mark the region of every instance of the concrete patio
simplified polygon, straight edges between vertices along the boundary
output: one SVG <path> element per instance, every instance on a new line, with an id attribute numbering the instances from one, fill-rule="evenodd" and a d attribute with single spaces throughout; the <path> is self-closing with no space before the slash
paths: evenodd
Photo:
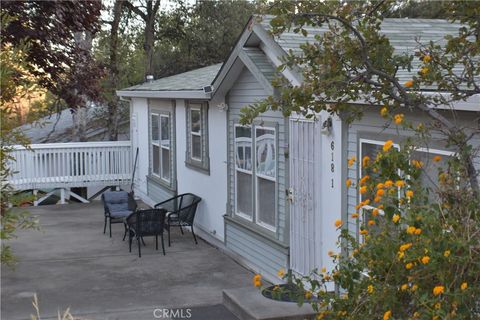
<path id="1" fill-rule="evenodd" d="M 14 270 L 3 266 L 1 278 L 1 309 L 2 319 L 29 319 L 34 310 L 31 303 L 34 292 L 38 295 L 42 319 L 56 318 L 57 309 L 64 310 L 69 306 L 73 315 L 85 319 L 155 319 L 153 310 L 165 308 L 191 308 L 191 319 L 235 319 L 222 305 L 222 290 L 251 286 L 252 273 L 214 247 L 202 240 L 196 246 L 189 232 L 182 236 L 176 227 L 172 234 L 172 247 L 166 246 L 166 256 L 162 256 L 161 249 L 155 252 L 154 239 L 146 238 L 146 247 L 142 247 L 142 258 L 138 258 L 136 243 L 129 254 L 127 241 L 122 242 L 123 226 L 119 224 L 113 225 L 113 238 L 103 234 L 103 207 L 99 201 L 90 204 L 77 204 L 30 207 L 29 211 L 40 218 L 41 231 L 20 231 L 17 239 L 10 243 L 19 260 Z"/>

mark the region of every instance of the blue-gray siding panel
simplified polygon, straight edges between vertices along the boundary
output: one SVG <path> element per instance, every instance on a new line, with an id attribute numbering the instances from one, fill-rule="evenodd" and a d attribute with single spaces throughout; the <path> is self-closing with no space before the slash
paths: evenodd
<path id="1" fill-rule="evenodd" d="M 152 179 L 147 179 L 147 188 L 148 196 L 157 203 L 168 199 L 174 196 L 176 192 L 167 189 L 156 182 Z"/>

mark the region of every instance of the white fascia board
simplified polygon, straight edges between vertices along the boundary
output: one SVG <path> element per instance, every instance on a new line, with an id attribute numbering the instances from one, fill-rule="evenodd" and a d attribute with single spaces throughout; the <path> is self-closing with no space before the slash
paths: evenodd
<path id="1" fill-rule="evenodd" d="M 119 90 L 115 92 L 119 97 L 124 98 L 128 97 L 132 98 L 158 98 L 181 99 L 211 99 L 211 93 L 206 93 L 200 90 L 184 91 L 133 91 L 127 90 L 123 91 Z"/>

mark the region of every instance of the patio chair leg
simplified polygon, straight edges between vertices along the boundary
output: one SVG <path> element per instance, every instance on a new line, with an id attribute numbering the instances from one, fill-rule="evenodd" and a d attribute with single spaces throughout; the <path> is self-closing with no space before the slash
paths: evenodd
<path id="1" fill-rule="evenodd" d="M 112 227 L 111 229 L 112 225 L 111 218 L 109 218 L 109 229 L 110 239 L 112 236 Z"/>
<path id="2" fill-rule="evenodd" d="M 165 248 L 164 243 L 163 232 L 161 235 L 161 239 L 162 247 L 163 255 L 165 255 Z"/>
<path id="3" fill-rule="evenodd" d="M 132 236 L 130 232 L 129 234 L 129 251 L 131 254 L 132 244 Z"/>
<path id="4" fill-rule="evenodd" d="M 145 247 L 146 245 L 144 241 L 143 237 L 141 237 L 141 242 L 142 242 Z"/>
<path id="5" fill-rule="evenodd" d="M 124 224 L 125 232 L 124 230 L 124 235 L 122 241 L 125 241 L 127 233 L 127 228 L 126 224 Z"/>
<path id="6" fill-rule="evenodd" d="M 156 250 L 158 250 L 158 235 L 155 236 L 156 246 Z"/>
<path id="7" fill-rule="evenodd" d="M 107 222 L 107 218 L 105 215 L 104 222 L 104 227 L 103 232 L 105 235 L 106 231 Z"/>
<path id="8" fill-rule="evenodd" d="M 182 235 L 184 235 L 183 229 L 181 225 L 179 225 L 181 232 Z"/>
<path id="9" fill-rule="evenodd" d="M 170 233 L 170 227 L 168 224 L 167 228 L 168 236 L 168 246 L 170 247 L 171 246 Z"/>
<path id="10" fill-rule="evenodd" d="M 138 248 L 139 258 L 141 258 L 141 245 L 140 241 L 141 237 L 139 237 L 137 238 Z"/>
<path id="11" fill-rule="evenodd" d="M 191 231 L 196 245 L 197 244 L 198 244 L 195 234 L 193 229 L 193 225 L 191 227 Z"/>

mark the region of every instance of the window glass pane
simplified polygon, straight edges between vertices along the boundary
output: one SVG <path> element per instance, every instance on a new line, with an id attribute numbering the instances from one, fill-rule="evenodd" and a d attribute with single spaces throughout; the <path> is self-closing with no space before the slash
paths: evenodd
<path id="1" fill-rule="evenodd" d="M 275 227 L 275 182 L 270 180 L 257 177 L 257 201 L 258 205 L 257 216 L 258 221 L 264 223 L 273 227 Z"/>
<path id="2" fill-rule="evenodd" d="M 152 143 L 154 143 L 158 144 L 159 142 L 159 122 L 158 120 L 159 116 L 157 115 L 152 114 L 151 117 L 151 139 Z"/>
<path id="3" fill-rule="evenodd" d="M 276 172 L 276 156 L 275 135 L 275 131 L 270 129 L 256 129 L 256 146 L 257 168 L 257 174 L 259 174 L 275 178 Z"/>
<path id="4" fill-rule="evenodd" d="M 163 116 L 161 116 L 161 132 L 162 146 L 169 147 L 170 145 L 170 126 L 169 117 Z"/>
<path id="5" fill-rule="evenodd" d="M 434 157 L 439 155 L 433 152 L 429 152 L 431 153 L 419 151 L 414 151 L 410 159 L 420 161 L 422 164 L 422 171 L 420 177 L 423 186 L 429 190 L 429 198 L 432 200 L 436 198 L 435 192 L 438 188 L 439 178 L 438 179 L 439 169 L 443 168 L 443 171 L 446 171 L 448 167 L 448 163 L 450 156 L 445 155 L 441 155 L 441 161 L 433 161 Z"/>
<path id="6" fill-rule="evenodd" d="M 251 128 L 247 127 L 236 127 L 235 130 L 236 159 L 236 167 L 240 169 L 251 171 L 252 169 L 252 156 L 251 152 L 252 148 Z"/>
<path id="7" fill-rule="evenodd" d="M 162 178 L 167 179 L 165 180 L 170 180 L 170 150 L 161 148 L 162 156 Z"/>
<path id="8" fill-rule="evenodd" d="M 193 135 L 192 133 L 191 137 L 192 149 L 191 148 L 192 158 L 198 159 L 201 159 L 201 137 L 197 135 Z"/>
<path id="9" fill-rule="evenodd" d="M 237 203 L 237 211 L 246 215 L 252 218 L 252 210 L 253 206 L 252 195 L 252 175 L 250 174 L 237 171 L 237 185 L 236 189 Z"/>
<path id="10" fill-rule="evenodd" d="M 160 149 L 158 146 L 154 145 L 152 145 L 152 172 L 158 175 L 160 174 Z"/>
<path id="11" fill-rule="evenodd" d="M 201 114 L 200 110 L 195 109 L 191 109 L 191 131 L 196 133 L 200 133 L 201 127 Z"/>

